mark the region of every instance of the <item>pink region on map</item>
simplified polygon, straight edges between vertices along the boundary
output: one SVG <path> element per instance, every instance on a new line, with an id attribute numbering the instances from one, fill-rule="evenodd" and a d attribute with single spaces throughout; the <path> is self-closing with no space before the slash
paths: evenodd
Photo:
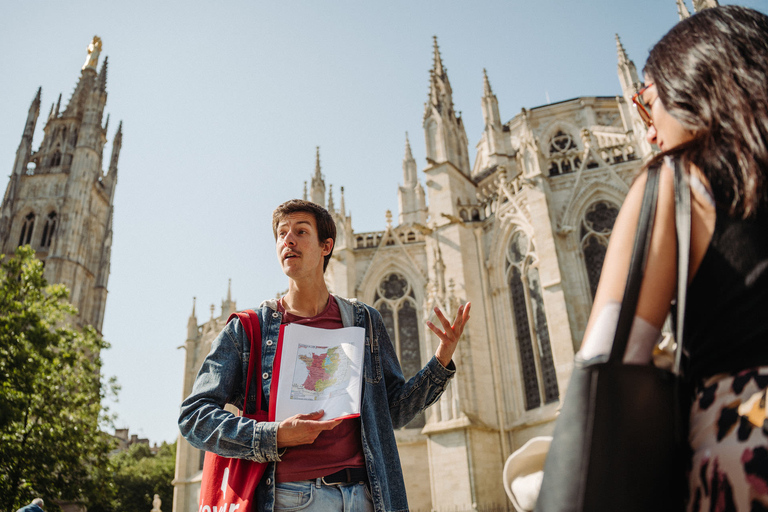
<path id="1" fill-rule="evenodd" d="M 308 390 L 316 390 L 316 385 L 317 381 L 330 378 L 330 376 L 323 367 L 323 365 L 327 356 L 323 355 L 312 354 L 312 361 L 311 365 L 307 365 L 308 375 L 303 385 L 304 388 Z"/>

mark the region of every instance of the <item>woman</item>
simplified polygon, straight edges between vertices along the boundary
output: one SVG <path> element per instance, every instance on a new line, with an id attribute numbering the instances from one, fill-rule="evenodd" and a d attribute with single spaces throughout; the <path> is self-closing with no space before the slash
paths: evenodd
<path id="1" fill-rule="evenodd" d="M 653 47 L 645 68 L 646 85 L 636 98 L 638 110 L 648 126 L 647 139 L 662 151 L 649 165 L 662 163 L 657 214 L 645 273 L 625 361 L 648 363 L 676 289 L 677 266 L 672 159 L 681 162 L 691 182 L 692 224 L 684 345 L 689 356 L 685 371 L 697 388 L 691 414 L 690 438 L 693 457 L 689 481 L 689 510 L 768 510 L 768 425 L 764 426 L 766 389 L 768 385 L 768 129 L 768 17 L 748 8 L 730 6 L 707 9 L 679 23 Z M 586 358 L 609 351 L 628 270 L 646 177 L 643 173 L 633 184 L 616 221 L 580 356 Z"/>

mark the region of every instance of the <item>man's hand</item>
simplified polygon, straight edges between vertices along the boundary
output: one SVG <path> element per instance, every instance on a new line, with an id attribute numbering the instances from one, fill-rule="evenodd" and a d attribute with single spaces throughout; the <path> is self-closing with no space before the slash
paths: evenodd
<path id="1" fill-rule="evenodd" d="M 439 308 L 435 307 L 434 311 L 441 323 L 444 331 L 438 328 L 429 320 L 427 322 L 428 327 L 437 335 L 441 342 L 435 354 L 436 357 L 443 366 L 447 367 L 451 360 L 459 339 L 469 318 L 469 314 L 471 303 L 468 302 L 458 308 L 454 322 L 451 324 Z"/>
<path id="2" fill-rule="evenodd" d="M 313 443 L 314 441 L 322 431 L 333 429 L 341 423 L 342 419 L 320 421 L 324 414 L 323 409 L 315 412 L 307 414 L 298 414 L 284 420 L 279 424 L 277 434 L 277 448 L 294 446 Z"/>

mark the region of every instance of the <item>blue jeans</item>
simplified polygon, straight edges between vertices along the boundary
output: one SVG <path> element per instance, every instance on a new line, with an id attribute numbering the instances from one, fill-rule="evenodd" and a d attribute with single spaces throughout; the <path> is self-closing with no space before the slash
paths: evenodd
<path id="1" fill-rule="evenodd" d="M 321 479 L 290 482 L 276 483 L 274 511 L 330 512 L 375 512 L 370 493 L 366 484 L 358 483 L 326 485 Z"/>

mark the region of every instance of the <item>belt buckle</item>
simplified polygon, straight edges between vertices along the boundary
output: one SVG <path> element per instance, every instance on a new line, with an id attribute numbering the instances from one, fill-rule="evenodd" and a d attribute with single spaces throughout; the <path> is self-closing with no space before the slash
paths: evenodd
<path id="1" fill-rule="evenodd" d="M 348 468 L 344 468 L 344 469 L 332 475 L 326 475 L 329 477 L 336 475 L 342 471 L 346 474 L 346 480 L 341 480 L 330 482 L 326 481 L 326 477 L 322 477 L 321 480 L 325 485 L 336 485 L 345 483 L 349 483 L 352 481 L 351 474 L 351 470 Z"/>

